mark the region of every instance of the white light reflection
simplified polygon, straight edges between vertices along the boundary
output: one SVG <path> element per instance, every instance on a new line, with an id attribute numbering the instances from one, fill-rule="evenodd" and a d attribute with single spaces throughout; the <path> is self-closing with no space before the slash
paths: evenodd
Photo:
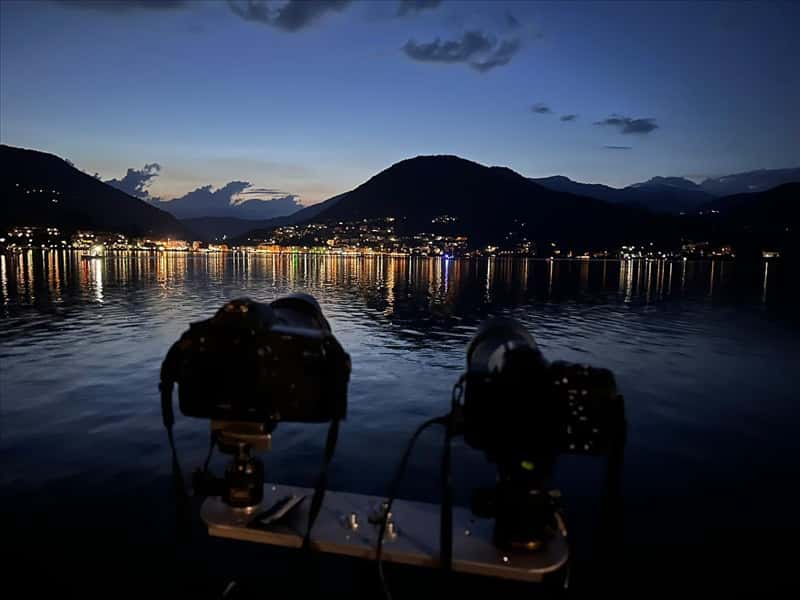
<path id="1" fill-rule="evenodd" d="M 630 259 L 629 259 L 626 266 L 627 272 L 626 282 L 625 289 L 625 303 L 630 303 L 632 300 L 634 269 L 635 263 Z"/>
<path id="2" fill-rule="evenodd" d="M 104 302 L 103 293 L 103 261 L 95 260 L 91 262 L 90 267 L 92 278 L 94 297 L 97 302 L 102 303 Z"/>
<path id="3" fill-rule="evenodd" d="M 4 306 L 9 304 L 8 293 L 8 280 L 7 273 L 6 258 L 4 254 L 0 254 L 0 290 L 2 291 L 3 301 Z"/>
<path id="4" fill-rule="evenodd" d="M 494 257 L 488 257 L 487 260 L 486 285 L 485 294 L 485 298 L 486 302 L 491 302 L 491 291 L 492 269 L 492 264 L 494 260 Z"/>

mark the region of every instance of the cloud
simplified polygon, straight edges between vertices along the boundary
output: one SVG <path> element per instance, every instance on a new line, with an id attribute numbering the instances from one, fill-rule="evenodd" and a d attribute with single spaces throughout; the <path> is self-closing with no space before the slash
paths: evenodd
<path id="1" fill-rule="evenodd" d="M 160 174 L 161 166 L 157 163 L 145 164 L 142 169 L 128 169 L 125 176 L 120 179 L 114 179 L 106 180 L 105 183 L 138 198 L 149 198 L 149 193 L 148 188 L 154 178 Z"/>
<path id="2" fill-rule="evenodd" d="M 560 121 L 565 122 L 569 122 L 574 121 L 578 118 L 578 114 L 565 114 L 567 115 L 563 115 L 560 117 Z"/>
<path id="3" fill-rule="evenodd" d="M 605 148 L 603 149 L 614 150 L 630 150 L 633 148 L 630 146 L 621 146 L 611 145 L 607 145 L 603 147 Z"/>
<path id="4" fill-rule="evenodd" d="M 487 72 L 492 69 L 499 66 L 503 66 L 509 63 L 512 58 L 520 48 L 520 41 L 515 39 L 513 40 L 506 40 L 502 41 L 498 48 L 491 55 L 484 59 L 470 63 L 470 66 L 480 72 Z"/>
<path id="5" fill-rule="evenodd" d="M 201 217 L 234 217 L 246 219 L 267 219 L 290 214 L 302 207 L 297 195 L 289 194 L 273 188 L 253 188 L 248 181 L 232 181 L 217 189 L 210 185 L 202 186 L 180 197 L 171 200 L 151 199 L 152 203 L 181 219 Z M 259 197 L 266 195 L 271 197 Z"/>
<path id="6" fill-rule="evenodd" d="M 251 187 L 244 190 L 239 195 L 266 195 L 275 196 L 286 195 L 286 192 L 281 191 L 274 188 L 255 188 Z"/>
<path id="7" fill-rule="evenodd" d="M 616 114 L 612 114 L 611 116 L 595 123 L 596 125 L 616 127 L 621 134 L 647 134 L 658 128 L 654 118 L 632 118 Z"/>
<path id="8" fill-rule="evenodd" d="M 276 188 L 266 187 L 253 187 L 248 181 L 232 181 L 217 189 L 210 185 L 202 186 L 177 198 L 168 200 L 149 194 L 149 186 L 160 173 L 162 167 L 157 163 L 145 164 L 142 169 L 128 169 L 125 176 L 120 179 L 106 179 L 105 183 L 170 212 L 178 218 L 187 218 L 211 216 L 222 217 L 236 217 L 246 219 L 266 219 L 290 214 L 302 207 L 298 196 Z"/>
<path id="9" fill-rule="evenodd" d="M 439 38 L 427 43 L 419 43 L 409 39 L 403 47 L 405 54 L 413 60 L 424 62 L 457 63 L 464 63 L 481 72 L 486 72 L 496 67 L 506 65 L 520 48 L 519 40 L 513 39 L 499 41 L 495 38 L 480 31 L 466 31 L 460 39 L 443 41 Z"/>
<path id="10" fill-rule="evenodd" d="M 351 0 L 290 0 L 280 5 L 264 0 L 227 0 L 231 11 L 243 19 L 268 25 L 287 32 L 295 32 L 312 24 L 328 12 L 339 12 L 343 10 L 350 4 Z"/>
<path id="11" fill-rule="evenodd" d="M 471 31 L 465 33 L 461 40 L 451 40 L 442 42 L 439 38 L 432 42 L 419 44 L 412 40 L 407 41 L 403 49 L 410 58 L 420 61 L 441 62 L 451 63 L 468 61 L 477 54 L 490 51 L 493 47 L 493 41 L 482 33 L 477 31 Z"/>
<path id="12" fill-rule="evenodd" d="M 139 10 L 168 10 L 186 8 L 189 4 L 188 0 L 61 0 L 56 3 L 64 6 L 119 14 Z"/>
<path id="13" fill-rule="evenodd" d="M 553 112 L 550 107 L 543 103 L 537 103 L 531 106 L 531 111 L 537 114 L 550 114 Z"/>
<path id="14" fill-rule="evenodd" d="M 399 0 L 399 4 L 397 14 L 401 16 L 433 9 L 439 6 L 442 0 Z"/>

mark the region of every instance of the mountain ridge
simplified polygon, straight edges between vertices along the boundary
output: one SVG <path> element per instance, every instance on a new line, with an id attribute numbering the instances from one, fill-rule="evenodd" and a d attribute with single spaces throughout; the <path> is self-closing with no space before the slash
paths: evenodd
<path id="1" fill-rule="evenodd" d="M 175 217 L 164 211 L 113 187 L 79 170 L 62 158 L 50 153 L 1 144 L 0 149 L 0 163 L 4 167 L 0 176 L 0 223 L 6 225 L 57 226 L 66 230 L 89 229 L 118 232 L 137 237 L 150 235 L 188 237 L 190 233 Z"/>
<path id="2" fill-rule="evenodd" d="M 246 233 L 259 234 L 287 225 L 396 217 L 397 231 L 467 235 L 474 244 L 509 244 L 515 240 L 558 241 L 577 247 L 607 247 L 635 240 L 673 240 L 689 236 L 746 235 L 748 231 L 781 234 L 795 230 L 797 213 L 795 206 L 799 183 L 788 183 L 755 193 L 716 197 L 702 191 L 702 186 L 683 178 L 658 177 L 624 188 L 576 182 L 564 176 L 530 179 L 505 166 L 488 166 L 452 155 L 422 155 L 396 162 L 349 191 L 281 217 L 256 221 L 232 218 L 203 218 L 178 221 L 172 215 L 82 172 L 63 159 L 48 153 L 0 145 L 0 157 L 2 164 L 0 222 L 5 225 L 56 225 L 66 230 L 79 228 L 122 232 L 132 236 L 167 235 L 194 240 L 193 230 L 206 239 L 243 237 Z M 737 187 L 748 181 L 770 182 L 800 175 L 800 169 L 754 171 L 722 179 L 735 179 Z M 683 216 L 653 213 L 652 199 L 686 198 L 691 197 L 691 209 Z M 650 197 L 650 205 L 640 199 Z"/>
<path id="3" fill-rule="evenodd" d="M 507 167 L 487 166 L 452 155 L 429 155 L 405 159 L 386 168 L 355 188 L 328 201 L 327 205 L 313 216 L 294 222 L 320 222 L 353 221 L 395 217 L 398 231 L 466 231 L 476 243 L 492 243 L 513 235 L 526 238 L 541 237 L 572 241 L 577 244 L 608 242 L 622 238 L 626 227 L 650 225 L 651 216 L 636 208 L 613 205 L 597 199 L 549 190 Z M 449 219 L 449 225 L 434 225 L 442 217 Z"/>
<path id="4" fill-rule="evenodd" d="M 554 190 L 586 195 L 614 203 L 633 205 L 637 204 L 655 212 L 674 214 L 694 212 L 717 197 L 767 190 L 782 184 L 800 181 L 800 167 L 781 169 L 765 169 L 743 172 L 716 178 L 707 178 L 698 184 L 684 177 L 658 176 L 621 188 L 617 188 L 602 184 L 578 182 L 562 175 L 531 179 Z"/>

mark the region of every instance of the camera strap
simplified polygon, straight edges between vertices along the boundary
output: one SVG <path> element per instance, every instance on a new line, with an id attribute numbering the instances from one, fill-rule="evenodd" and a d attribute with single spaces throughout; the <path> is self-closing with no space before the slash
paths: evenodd
<path id="1" fill-rule="evenodd" d="M 307 530 L 304 537 L 302 547 L 305 551 L 310 549 L 311 534 L 313 526 L 321 508 L 327 486 L 327 476 L 329 465 L 334 455 L 338 437 L 339 425 L 339 419 L 333 419 L 330 423 L 326 440 L 322 465 L 313 494 L 309 511 Z"/>
<path id="2" fill-rule="evenodd" d="M 175 372 L 175 364 L 179 350 L 176 343 L 171 347 L 162 363 L 159 386 L 161 401 L 162 419 L 167 432 L 172 458 L 172 476 L 176 499 L 176 507 L 179 533 L 188 534 L 190 523 L 190 514 L 189 497 L 178 459 L 173 430 L 175 418 L 172 403 L 172 396 L 174 384 L 176 379 Z"/>

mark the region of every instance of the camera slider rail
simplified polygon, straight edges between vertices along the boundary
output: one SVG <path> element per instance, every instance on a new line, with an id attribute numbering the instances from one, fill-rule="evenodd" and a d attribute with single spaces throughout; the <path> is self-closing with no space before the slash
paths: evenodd
<path id="1" fill-rule="evenodd" d="M 462 507 L 453 507 L 453 571 L 519 581 L 542 582 L 545 576 L 558 571 L 566 565 L 569 553 L 564 522 L 557 514 L 558 528 L 542 549 L 535 552 L 503 552 L 492 543 L 494 520 L 474 516 L 470 510 Z M 259 506 L 248 509 L 234 509 L 217 497 L 206 498 L 200 514 L 211 536 L 291 548 L 301 548 L 306 529 L 312 489 L 267 483 L 264 487 L 264 498 Z M 379 526 L 373 521 L 385 498 L 344 492 L 328 491 L 312 532 L 311 549 L 320 552 L 374 560 Z M 393 504 L 383 548 L 383 561 L 433 568 L 439 567 L 439 529 L 440 505 L 397 499 Z M 286 517 L 267 528 L 255 528 L 248 526 L 254 516 L 268 509 L 286 496 L 307 496 Z"/>

